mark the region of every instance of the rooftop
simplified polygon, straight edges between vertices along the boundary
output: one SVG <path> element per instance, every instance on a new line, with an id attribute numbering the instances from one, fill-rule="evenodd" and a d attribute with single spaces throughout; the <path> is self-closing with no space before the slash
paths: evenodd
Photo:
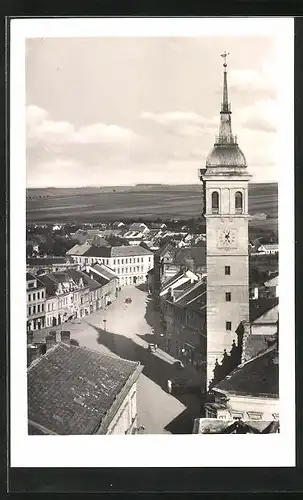
<path id="1" fill-rule="evenodd" d="M 215 386 L 213 389 L 215 391 L 242 396 L 263 397 L 278 398 L 279 394 L 279 369 L 277 361 L 278 356 L 277 347 L 278 346 L 274 345 L 262 353 L 240 365 Z"/>
<path id="2" fill-rule="evenodd" d="M 278 318 L 276 317 L 278 313 L 274 309 L 278 306 L 279 300 L 277 296 L 272 298 L 262 298 L 254 300 L 250 300 L 249 304 L 250 314 L 250 323 L 255 322 L 263 316 L 268 315 L 271 311 L 274 313 L 273 317 L 268 318 L 269 322 L 277 321 Z M 268 322 L 265 317 L 263 321 Z"/>
<path id="3" fill-rule="evenodd" d="M 146 249 L 140 246 L 134 246 L 128 245 L 130 246 L 122 246 L 112 247 L 111 250 L 111 256 L 114 257 L 120 257 L 139 256 L 150 256 L 154 255 L 152 251 Z"/>
<path id="4" fill-rule="evenodd" d="M 226 420 L 211 418 L 202 418 L 194 420 L 194 427 L 193 434 L 233 434 L 237 433 L 244 434 L 279 433 L 279 421 L 258 421 L 250 420 L 244 422 L 240 420 Z"/>
<path id="5" fill-rule="evenodd" d="M 115 402 L 120 404 L 119 395 L 127 383 L 131 386 L 136 380 L 141 370 L 140 364 L 116 357 L 76 346 L 69 346 L 61 343 L 54 346 L 30 366 L 28 370 L 28 417 L 33 427 L 46 429 L 46 433 L 51 433 L 67 435 L 84 434 L 95 434 L 101 425 L 101 434 L 106 433 L 106 423 L 105 418 Z"/>

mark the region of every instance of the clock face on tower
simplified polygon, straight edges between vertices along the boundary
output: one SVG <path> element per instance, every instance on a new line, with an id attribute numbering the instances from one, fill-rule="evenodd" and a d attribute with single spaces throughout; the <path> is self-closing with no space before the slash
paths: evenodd
<path id="1" fill-rule="evenodd" d="M 236 229 L 221 229 L 219 230 L 218 231 L 217 240 L 217 244 L 218 248 L 236 248 L 237 246 L 237 233 Z"/>

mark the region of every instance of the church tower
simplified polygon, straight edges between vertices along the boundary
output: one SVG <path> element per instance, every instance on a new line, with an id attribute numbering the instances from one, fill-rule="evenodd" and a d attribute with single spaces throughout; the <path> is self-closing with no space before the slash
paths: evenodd
<path id="1" fill-rule="evenodd" d="M 247 170 L 246 159 L 237 142 L 237 137 L 232 134 L 231 119 L 231 107 L 228 101 L 227 70 L 226 52 L 222 56 L 224 61 L 223 66 L 223 99 L 221 104 L 219 134 L 216 138 L 214 145 L 206 160 L 206 168 L 199 170 L 199 177 L 203 184 L 203 213 L 206 219 L 207 273 L 207 388 L 213 378 L 216 359 L 220 362 L 225 349 L 229 353 L 233 341 L 237 337 L 235 332 L 240 322 L 249 320 L 249 273 L 248 250 L 248 183 L 251 177 Z"/>

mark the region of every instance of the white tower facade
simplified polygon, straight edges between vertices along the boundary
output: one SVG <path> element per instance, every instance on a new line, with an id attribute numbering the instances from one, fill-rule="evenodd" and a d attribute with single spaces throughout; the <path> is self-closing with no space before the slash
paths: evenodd
<path id="1" fill-rule="evenodd" d="M 206 168 L 200 170 L 199 175 L 203 185 L 203 213 L 206 219 L 207 257 L 207 388 L 213 379 L 216 360 L 221 361 L 225 349 L 229 351 L 233 342 L 237 337 L 235 332 L 240 322 L 249 320 L 249 272 L 248 249 L 248 183 L 251 177 L 247 170 L 246 158 L 238 145 L 236 136 L 232 135 L 231 118 L 231 107 L 228 100 L 226 52 L 222 56 L 224 60 L 223 100 L 221 106 L 219 136 L 215 138 L 215 143 L 206 160 Z"/>

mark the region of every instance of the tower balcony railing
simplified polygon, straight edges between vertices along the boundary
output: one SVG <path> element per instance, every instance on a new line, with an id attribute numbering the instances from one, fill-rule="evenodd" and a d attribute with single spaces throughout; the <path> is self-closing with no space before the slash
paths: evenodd
<path id="1" fill-rule="evenodd" d="M 215 144 L 223 145 L 236 144 L 237 144 L 237 136 L 231 134 L 227 136 L 216 136 L 215 139 Z"/>

